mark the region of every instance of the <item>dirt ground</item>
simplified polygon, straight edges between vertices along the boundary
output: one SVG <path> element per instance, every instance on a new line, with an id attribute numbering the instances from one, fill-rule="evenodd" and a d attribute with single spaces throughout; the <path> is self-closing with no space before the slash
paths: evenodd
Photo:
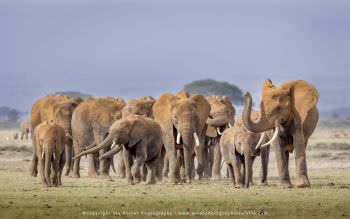
<path id="1" fill-rule="evenodd" d="M 236 218 L 268 217 L 289 218 L 350 218 L 350 139 L 348 135 L 350 128 L 337 125 L 321 124 L 310 141 L 307 153 L 308 159 L 309 177 L 312 184 L 311 188 L 301 189 L 294 188 L 288 189 L 282 189 L 278 187 L 278 177 L 273 150 L 270 158 L 268 179 L 269 185 L 265 187 L 254 185 L 247 189 L 241 189 L 233 188 L 227 178 L 217 181 L 204 180 L 200 181 L 196 180 L 191 184 L 183 184 L 175 185 L 168 183 L 159 183 L 153 186 L 140 185 L 128 186 L 124 179 L 117 178 L 113 172 L 109 178 L 101 178 L 93 179 L 87 178 L 87 159 L 83 158 L 81 168 L 81 178 L 62 177 L 62 187 L 52 188 L 44 188 L 40 183 L 39 177 L 35 178 L 29 176 L 28 169 L 31 153 L 31 142 L 11 139 L 16 130 L 0 130 L 0 218 L 35 218 L 39 217 L 84 218 L 110 218 L 119 216 L 131 218 L 141 218 L 145 217 L 160 218 L 198 216 L 213 218 L 231 217 Z M 257 181 L 259 175 L 260 163 L 259 157 L 254 164 L 254 180 Z M 294 158 L 291 153 L 290 160 L 290 173 L 294 183 Z"/>

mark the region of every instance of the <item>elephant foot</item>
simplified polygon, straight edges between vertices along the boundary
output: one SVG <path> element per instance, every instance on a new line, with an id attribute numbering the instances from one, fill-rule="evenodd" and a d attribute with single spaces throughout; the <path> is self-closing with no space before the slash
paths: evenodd
<path id="1" fill-rule="evenodd" d="M 136 179 L 135 177 L 133 181 L 135 185 L 136 184 L 137 184 L 141 182 L 141 178 L 140 177 L 136 177 Z"/>
<path id="2" fill-rule="evenodd" d="M 212 176 L 211 179 L 213 181 L 217 181 L 221 180 L 221 175 L 216 175 L 216 174 Z"/>
<path id="3" fill-rule="evenodd" d="M 259 184 L 257 185 L 262 186 L 268 186 L 268 182 L 265 180 L 266 181 L 259 182 Z"/>
<path id="4" fill-rule="evenodd" d="M 37 177 L 38 172 L 36 171 L 33 164 L 31 164 L 29 168 L 29 172 L 32 177 Z"/>
<path id="5" fill-rule="evenodd" d="M 134 181 L 132 179 L 128 179 L 130 180 L 127 180 L 127 185 L 134 185 Z"/>
<path id="6" fill-rule="evenodd" d="M 236 188 L 242 188 L 243 186 L 243 184 L 241 183 L 237 183 L 233 186 Z"/>
<path id="7" fill-rule="evenodd" d="M 149 180 L 151 181 L 147 181 L 146 180 L 145 185 L 152 185 L 156 184 L 156 180 Z"/>
<path id="8" fill-rule="evenodd" d="M 70 177 L 75 178 L 80 178 L 80 174 L 76 173 L 74 173 L 70 175 Z"/>
<path id="9" fill-rule="evenodd" d="M 296 187 L 301 188 L 303 188 L 310 187 L 310 183 L 307 176 L 303 175 L 299 175 L 301 176 L 297 176 L 296 179 Z"/>
<path id="10" fill-rule="evenodd" d="M 97 178 L 98 176 L 99 175 L 95 172 L 90 172 L 89 174 L 88 172 L 88 177 L 91 178 Z"/>
<path id="11" fill-rule="evenodd" d="M 279 187 L 284 188 L 291 188 L 292 186 L 291 182 L 289 181 L 291 180 L 281 180 L 279 183 Z"/>
<path id="12" fill-rule="evenodd" d="M 98 178 L 103 178 L 101 179 L 109 178 L 109 174 L 103 173 L 99 175 Z"/>

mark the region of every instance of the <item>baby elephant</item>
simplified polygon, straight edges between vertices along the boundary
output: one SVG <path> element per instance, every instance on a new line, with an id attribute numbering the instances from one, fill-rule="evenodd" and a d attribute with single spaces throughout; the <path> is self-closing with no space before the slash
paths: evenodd
<path id="1" fill-rule="evenodd" d="M 99 157 L 99 159 L 105 159 L 123 149 L 123 157 L 125 165 L 126 176 L 129 184 L 139 183 L 141 181 L 140 172 L 140 168 L 142 164 L 145 164 L 147 169 L 147 175 L 146 184 L 154 184 L 156 173 L 160 173 L 159 169 L 161 165 L 162 134 L 160 125 L 152 119 L 135 115 L 120 119 L 113 123 L 109 130 L 109 134 L 101 144 L 82 152 L 73 158 L 76 159 L 87 154 L 96 152 L 103 148 L 111 147 L 111 150 Z"/>
<path id="2" fill-rule="evenodd" d="M 269 152 L 269 144 L 272 142 L 266 142 L 268 136 L 270 136 L 270 132 L 266 137 L 266 134 L 253 133 L 247 130 L 244 126 L 242 122 L 241 116 L 236 122 L 234 126 L 224 131 L 220 141 L 220 146 L 221 152 L 223 156 L 224 161 L 228 164 L 229 175 L 231 180 L 236 187 L 243 187 L 243 182 L 245 187 L 249 187 L 249 184 L 252 183 L 252 167 L 255 157 L 261 154 L 262 169 L 261 180 L 261 185 L 267 185 L 266 179 L 267 171 L 267 167 Z M 255 114 L 252 114 L 253 120 L 257 120 L 259 116 Z M 241 164 L 242 166 L 242 173 L 241 170 Z"/>
<path id="3" fill-rule="evenodd" d="M 35 128 L 34 133 L 33 141 L 36 153 L 35 155 L 38 160 L 39 166 L 39 170 L 42 180 L 43 186 L 56 186 L 61 185 L 61 178 L 62 170 L 64 166 L 65 162 L 65 155 L 64 151 L 65 147 L 65 133 L 64 129 L 60 126 L 52 122 L 43 122 Z M 49 178 L 51 174 L 51 179 Z"/>

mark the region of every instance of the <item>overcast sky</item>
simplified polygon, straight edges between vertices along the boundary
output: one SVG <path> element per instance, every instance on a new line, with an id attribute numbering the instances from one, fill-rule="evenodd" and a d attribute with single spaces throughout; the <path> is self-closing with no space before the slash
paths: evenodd
<path id="1" fill-rule="evenodd" d="M 232 1 L 215 0 L 211 1 L 199 0 L 155 0 L 151 1 L 141 0 L 110 1 L 102 0 L 0 0 L 0 104 L 27 111 L 36 99 L 49 93 L 67 90 L 80 91 L 98 96 L 120 96 L 126 98 L 152 95 L 156 97 L 163 92 L 175 92 L 181 89 L 185 83 L 198 79 L 211 78 L 236 84 L 244 91 L 251 91 L 256 99 L 260 96 L 261 87 L 264 79 L 269 78 L 276 84 L 293 79 L 305 79 L 316 85 L 321 94 L 320 108 L 325 109 L 350 105 L 350 1 L 328 0 L 309 1 L 305 0 L 265 1 L 252 0 Z"/>

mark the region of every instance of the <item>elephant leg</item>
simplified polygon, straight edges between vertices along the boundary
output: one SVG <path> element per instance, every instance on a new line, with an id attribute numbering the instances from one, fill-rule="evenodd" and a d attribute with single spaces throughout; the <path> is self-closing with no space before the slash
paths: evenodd
<path id="1" fill-rule="evenodd" d="M 220 174 L 221 168 L 221 160 L 222 160 L 220 148 L 219 144 L 216 144 L 212 146 L 213 150 L 213 155 L 212 172 L 212 180 L 220 180 L 221 178 L 221 172 Z"/>
<path id="2" fill-rule="evenodd" d="M 249 185 L 253 185 L 254 184 L 253 181 L 253 168 L 252 168 L 254 161 L 256 157 L 254 156 L 249 159 L 251 159 L 249 164 L 249 161 L 248 164 L 248 175 Z"/>
<path id="3" fill-rule="evenodd" d="M 234 186 L 236 184 L 235 179 L 234 171 L 233 168 L 232 164 L 228 164 L 227 166 L 227 170 L 229 173 L 229 178 L 230 180 L 233 184 Z"/>
<path id="4" fill-rule="evenodd" d="M 214 153 L 215 153 L 214 150 L 214 146 L 212 145 L 211 144 L 208 148 L 208 168 L 210 173 L 209 174 L 210 177 L 213 177 L 212 172 L 213 174 L 213 170 L 214 158 L 215 158 Z"/>
<path id="5" fill-rule="evenodd" d="M 126 173 L 125 172 L 125 166 L 123 156 L 123 154 L 122 149 L 121 151 L 117 153 L 115 157 L 116 157 L 117 163 L 116 161 L 117 165 L 117 176 L 121 178 L 125 178 Z"/>
<path id="6" fill-rule="evenodd" d="M 131 169 L 132 159 L 131 155 L 129 151 L 125 149 L 125 146 L 123 146 L 123 157 L 125 166 L 125 170 L 127 182 L 129 185 L 133 185 L 134 184 L 133 177 L 131 173 Z"/>
<path id="7" fill-rule="evenodd" d="M 24 132 L 21 132 L 21 136 L 20 139 L 23 140 L 24 138 Z"/>
<path id="8" fill-rule="evenodd" d="M 62 185 L 62 184 L 61 178 L 63 170 L 65 163 L 65 158 L 66 160 L 65 156 L 65 152 L 64 151 L 61 155 L 60 161 L 59 164 L 59 168 L 58 181 L 58 185 Z"/>
<path id="9" fill-rule="evenodd" d="M 169 173 L 169 160 L 167 154 L 165 154 L 163 161 L 163 167 L 162 174 L 164 178 L 167 178 Z"/>
<path id="10" fill-rule="evenodd" d="M 276 140 L 272 143 L 273 149 L 275 152 L 277 166 L 279 174 L 280 181 L 279 184 L 282 188 L 290 188 L 292 185 L 290 181 L 288 165 L 288 160 L 287 162 L 286 154 L 284 148 L 281 144 L 282 140 L 278 138 L 277 140 Z"/>
<path id="11" fill-rule="evenodd" d="M 140 168 L 144 165 L 145 161 L 146 151 L 142 150 L 146 147 L 143 145 L 137 145 L 141 147 L 136 148 L 136 156 L 134 160 L 134 162 L 131 168 L 131 173 L 133 177 L 134 183 L 135 184 L 137 184 L 141 182 Z"/>
<path id="12" fill-rule="evenodd" d="M 206 166 L 206 163 L 207 159 L 205 155 L 205 151 L 203 146 L 198 146 L 200 147 L 195 147 L 194 151 L 195 151 L 196 156 L 197 160 L 197 170 L 198 180 L 201 180 L 203 178 L 203 174 Z M 185 163 L 186 161 L 187 153 L 190 153 L 190 149 L 188 148 L 184 149 L 184 151 Z M 186 162 L 185 164 L 186 167 Z"/>
<path id="13" fill-rule="evenodd" d="M 140 172 L 141 180 L 142 181 L 146 182 L 147 178 L 147 172 L 148 170 L 145 164 L 142 164 L 140 168 Z"/>
<path id="14" fill-rule="evenodd" d="M 180 179 L 179 170 L 179 166 L 177 160 L 177 155 L 175 147 L 175 140 L 174 140 L 172 135 L 168 135 L 170 136 L 165 136 L 165 146 L 167 155 L 169 162 L 169 178 L 170 182 L 177 183 L 178 183 Z"/>
<path id="15" fill-rule="evenodd" d="M 206 178 L 210 178 L 211 176 L 211 155 L 209 149 L 208 145 L 207 147 L 206 145 L 203 151 L 204 155 L 204 165 L 205 163 L 204 170 L 204 176 L 202 177 Z"/>
<path id="16" fill-rule="evenodd" d="M 265 147 L 261 148 L 261 163 L 260 180 L 259 185 L 265 186 L 268 185 L 267 179 L 268 169 L 269 156 L 270 150 L 270 146 Z"/>
<path id="17" fill-rule="evenodd" d="M 302 127 L 298 129 L 297 128 L 293 136 L 293 144 L 295 151 L 295 155 L 296 175 L 296 186 L 299 187 L 308 187 L 310 186 L 310 182 L 309 182 L 307 170 L 306 155 L 305 151 L 306 147 L 306 142 L 303 133 L 301 132 L 302 128 Z"/>
<path id="18" fill-rule="evenodd" d="M 95 159 L 96 155 L 94 154 L 89 154 L 88 157 L 88 164 L 89 162 L 88 169 L 88 177 L 92 178 L 96 178 L 98 174 L 97 175 L 97 171 Z"/>
<path id="19" fill-rule="evenodd" d="M 184 162 L 183 150 L 179 149 L 178 151 L 177 149 L 177 161 L 179 165 L 180 171 L 181 182 L 185 182 L 186 180 L 186 176 Z"/>
<path id="20" fill-rule="evenodd" d="M 232 162 L 233 174 L 232 174 L 235 179 L 235 184 L 236 182 L 235 187 L 238 188 L 243 187 L 242 181 L 241 170 L 240 171 L 241 167 L 240 159 L 236 154 L 232 156 Z"/>
<path id="21" fill-rule="evenodd" d="M 108 159 L 104 159 L 100 161 L 99 170 L 100 175 L 103 177 L 107 177 L 109 176 L 110 162 L 110 158 L 106 158 Z M 99 156 L 101 156 L 109 150 L 105 149 L 101 149 L 99 152 Z"/>
<path id="22" fill-rule="evenodd" d="M 72 173 L 73 171 L 72 177 L 76 178 L 80 178 L 80 158 L 79 158 L 75 160 L 74 160 L 73 165 L 73 169 Z M 73 149 L 74 155 L 78 155 L 80 152 L 81 148 L 75 140 L 73 143 Z"/>
<path id="23" fill-rule="evenodd" d="M 29 169 L 30 175 L 34 177 L 36 177 L 38 172 L 38 159 L 36 155 L 35 147 L 34 145 L 34 149 L 31 163 Z"/>

